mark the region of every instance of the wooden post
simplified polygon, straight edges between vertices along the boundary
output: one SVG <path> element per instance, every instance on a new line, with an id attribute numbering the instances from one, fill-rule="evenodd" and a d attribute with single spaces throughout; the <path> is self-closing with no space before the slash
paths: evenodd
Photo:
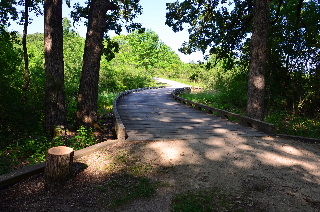
<path id="1" fill-rule="evenodd" d="M 72 168 L 74 151 L 72 148 L 64 146 L 58 146 L 49 149 L 48 152 L 46 159 L 45 176 L 46 181 L 49 183 L 62 183 L 70 179 L 72 172 Z"/>

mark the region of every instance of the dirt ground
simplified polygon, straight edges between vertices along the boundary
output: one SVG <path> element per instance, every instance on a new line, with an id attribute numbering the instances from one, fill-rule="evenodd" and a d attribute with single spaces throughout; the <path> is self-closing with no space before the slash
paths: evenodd
<path id="1" fill-rule="evenodd" d="M 23 211 L 78 211 L 122 211 L 161 212 L 172 211 L 172 199 L 176 194 L 200 190 L 217 189 L 231 195 L 233 199 L 243 205 L 244 211 L 293 212 L 313 212 L 320 211 L 320 149 L 318 144 L 303 143 L 299 141 L 270 137 L 237 137 L 195 140 L 191 141 L 183 140 L 132 142 L 121 142 L 76 160 L 74 177 L 65 184 L 47 187 L 42 175 L 34 176 L 20 183 L 0 191 L 0 211 L 14 212 Z M 128 170 L 137 175 L 143 175 L 159 185 L 155 194 L 148 198 L 137 199 L 121 206 L 110 209 L 107 203 L 109 197 L 103 186 L 116 174 Z"/>

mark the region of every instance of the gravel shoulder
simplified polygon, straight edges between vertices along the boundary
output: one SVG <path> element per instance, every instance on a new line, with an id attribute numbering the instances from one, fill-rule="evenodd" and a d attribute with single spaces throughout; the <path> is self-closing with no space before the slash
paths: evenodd
<path id="1" fill-rule="evenodd" d="M 122 211 L 172 211 L 172 199 L 176 194 L 199 190 L 209 190 L 215 188 L 232 195 L 236 201 L 245 202 L 247 211 L 282 211 L 299 212 L 304 211 L 313 212 L 320 211 L 320 145 L 304 143 L 294 140 L 269 137 L 258 138 L 254 137 L 242 138 L 227 138 L 205 139 L 192 141 L 182 140 L 134 142 L 121 142 L 81 158 L 76 161 L 75 173 L 73 178 L 65 184 L 50 188 L 46 187 L 42 174 L 30 178 L 25 181 L 0 191 L 0 211 Z M 161 185 L 157 189 L 156 194 L 148 198 L 139 199 L 119 207 L 111 209 L 107 207 L 108 192 L 101 189 L 116 174 L 133 168 L 138 168 L 134 174 L 144 176 Z M 121 159 L 124 163 L 117 165 L 115 159 Z"/>

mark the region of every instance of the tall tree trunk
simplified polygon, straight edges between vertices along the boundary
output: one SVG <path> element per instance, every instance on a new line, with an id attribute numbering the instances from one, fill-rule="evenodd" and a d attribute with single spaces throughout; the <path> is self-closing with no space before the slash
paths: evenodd
<path id="1" fill-rule="evenodd" d="M 99 78 L 100 62 L 103 49 L 103 40 L 104 34 L 107 29 L 107 16 L 106 14 L 108 10 L 115 9 L 115 6 L 106 0 L 92 0 L 90 4 L 88 25 L 87 30 L 85 46 L 83 60 L 83 64 L 81 77 L 78 98 L 78 107 L 77 116 L 79 124 L 93 127 L 97 120 L 98 98 L 98 88 Z"/>
<path id="2" fill-rule="evenodd" d="M 25 18 L 23 34 L 23 38 L 22 40 L 24 56 L 25 66 L 25 84 L 23 88 L 23 93 L 24 91 L 23 98 L 24 103 L 26 100 L 26 93 L 29 87 L 30 83 L 30 78 L 29 61 L 27 45 L 27 33 L 29 18 L 29 6 L 30 0 L 25 0 L 25 15 L 24 13 Z"/>
<path id="3" fill-rule="evenodd" d="M 66 126 L 66 114 L 65 97 L 64 74 L 63 47 L 63 37 L 62 14 L 62 0 L 45 0 L 44 7 L 44 11 L 45 35 L 45 60 L 46 82 L 45 98 L 46 107 L 45 112 L 46 132 L 48 136 L 54 136 L 54 129 L 58 126 Z"/>
<path id="4" fill-rule="evenodd" d="M 248 93 L 247 112 L 248 116 L 256 119 L 263 120 L 264 118 L 264 108 L 265 86 L 265 77 L 267 57 L 267 46 L 268 38 L 269 20 L 270 4 L 270 0 L 254 0 L 254 8 L 253 27 L 253 31 L 251 45 L 251 57 L 249 69 Z"/>

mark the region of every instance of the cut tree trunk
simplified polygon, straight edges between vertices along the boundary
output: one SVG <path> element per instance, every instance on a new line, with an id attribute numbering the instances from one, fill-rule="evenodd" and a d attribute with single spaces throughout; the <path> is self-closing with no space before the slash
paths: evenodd
<path id="1" fill-rule="evenodd" d="M 64 146 L 59 146 L 57 147 L 49 148 L 46 160 L 45 175 L 46 181 L 49 183 L 62 183 L 70 179 L 72 174 L 72 167 L 73 161 L 74 151 L 72 148 Z"/>

